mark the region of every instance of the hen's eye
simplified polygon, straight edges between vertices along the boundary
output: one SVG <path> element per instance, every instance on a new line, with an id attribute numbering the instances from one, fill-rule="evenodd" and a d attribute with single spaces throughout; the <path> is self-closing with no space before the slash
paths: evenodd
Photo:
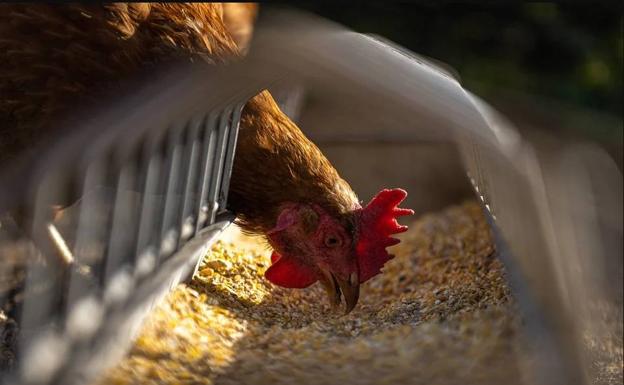
<path id="1" fill-rule="evenodd" d="M 325 238 L 325 245 L 328 247 L 335 247 L 340 246 L 341 242 L 342 241 L 338 238 L 333 236 L 328 236 L 330 237 Z"/>

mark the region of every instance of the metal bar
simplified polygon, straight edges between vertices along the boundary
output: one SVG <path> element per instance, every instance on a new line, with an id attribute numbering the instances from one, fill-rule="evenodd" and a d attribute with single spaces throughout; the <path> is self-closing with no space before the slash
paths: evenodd
<path id="1" fill-rule="evenodd" d="M 220 186 L 220 190 L 218 202 L 219 202 L 219 210 L 224 211 L 226 208 L 229 186 L 235 154 L 241 115 L 244 104 L 237 104 L 232 111 L 232 115 L 231 119 L 227 145 L 222 174 L 223 174 Z"/>
<path id="2" fill-rule="evenodd" d="M 118 177 L 115 202 L 113 210 L 112 230 L 107 249 L 107 263 L 105 269 L 105 279 L 103 280 L 105 287 L 105 294 L 113 278 L 113 277 L 121 271 L 132 271 L 135 266 L 134 251 L 138 226 L 138 220 L 140 213 L 139 208 L 141 196 L 136 190 L 138 169 L 139 165 L 137 160 L 133 159 L 123 166 Z"/>
<path id="3" fill-rule="evenodd" d="M 179 221 L 180 200 L 184 197 L 180 190 L 183 182 L 186 176 L 183 170 L 185 166 L 183 163 L 183 144 L 181 136 L 180 129 L 177 128 L 171 131 L 168 149 L 169 150 L 168 179 L 165 194 L 165 201 L 160 231 L 159 258 L 161 262 L 165 258 L 175 251 L 179 236 L 179 230 L 177 225 Z"/>
<path id="4" fill-rule="evenodd" d="M 157 193 L 162 165 L 162 154 L 158 151 L 150 151 L 148 156 L 145 182 L 141 205 L 141 213 L 135 252 L 137 259 L 135 269 L 135 274 L 141 276 L 148 274 L 155 268 L 158 251 L 154 245 L 150 243 L 153 229 L 155 225 L 155 213 L 158 209 L 156 206 L 155 197 Z"/>
<path id="5" fill-rule="evenodd" d="M 28 376 L 45 378 L 46 370 L 35 373 L 27 369 L 32 368 L 28 359 L 42 349 L 36 342 L 43 340 L 48 341 L 58 352 L 57 358 L 62 356 L 66 343 L 59 335 L 58 325 L 55 323 L 59 310 L 63 308 L 63 282 L 57 277 L 63 278 L 63 269 L 55 258 L 53 250 L 49 242 L 47 226 L 52 220 L 50 206 L 53 201 L 62 195 L 62 187 L 60 181 L 64 179 L 62 173 L 51 173 L 34 188 L 31 196 L 34 202 L 32 214 L 32 226 L 31 235 L 38 248 L 33 247 L 32 252 L 46 258 L 49 264 L 35 263 L 29 264 L 23 291 L 24 296 L 18 321 L 20 330 L 20 336 L 17 348 L 17 354 L 19 361 L 18 370 Z M 48 369 L 55 370 L 60 361 L 49 362 Z"/>
<path id="6" fill-rule="evenodd" d="M 216 149 L 215 158 L 212 171 L 212 175 L 213 181 L 210 185 L 207 202 L 208 206 L 208 217 L 209 223 L 213 223 L 217 213 L 220 209 L 219 204 L 219 195 L 222 181 L 224 165 L 226 154 L 232 109 L 227 107 L 220 115 L 216 141 Z"/>
<path id="7" fill-rule="evenodd" d="M 197 208 L 197 221 L 195 231 L 195 235 L 204 227 L 209 218 L 209 207 L 208 198 L 213 176 L 212 171 L 215 159 L 215 155 L 217 140 L 217 131 L 215 127 L 216 121 L 216 114 L 211 114 L 206 117 L 204 131 L 204 135 L 202 167 L 202 174 L 200 186 L 198 207 Z"/>
<path id="8" fill-rule="evenodd" d="M 194 233 L 195 226 L 197 219 L 193 209 L 196 205 L 198 200 L 198 186 L 200 182 L 199 178 L 201 155 L 200 126 L 202 122 L 198 119 L 192 119 L 188 133 L 186 146 L 188 169 L 184 191 L 183 204 L 181 212 L 180 225 L 180 236 L 179 243 L 182 243 L 189 239 Z"/>

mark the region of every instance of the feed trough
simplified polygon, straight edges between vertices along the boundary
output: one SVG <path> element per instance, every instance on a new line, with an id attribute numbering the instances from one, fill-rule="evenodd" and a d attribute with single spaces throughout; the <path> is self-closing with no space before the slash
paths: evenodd
<path id="1" fill-rule="evenodd" d="M 410 192 L 410 205 L 420 212 L 451 203 L 471 187 L 490 223 L 498 254 L 507 269 L 513 294 L 522 315 L 527 343 L 535 358 L 528 381 L 543 384 L 590 384 L 595 353 L 586 347 L 586 338 L 598 340 L 617 332 L 604 322 L 601 308 L 618 312 L 622 299 L 622 213 L 622 180 L 620 171 L 603 151 L 591 145 L 542 140 L 522 133 L 484 101 L 467 91 L 450 71 L 379 38 L 347 31 L 336 25 L 291 12 L 275 12 L 260 25 L 246 59 L 223 68 L 181 64 L 163 70 L 162 81 L 147 86 L 67 129 L 67 134 L 1 175 L 2 211 L 20 207 L 29 219 L 26 232 L 6 214 L 1 224 L 7 239 L 1 242 L 28 255 L 26 266 L 10 266 L 25 277 L 10 295 L 25 293 L 10 313 L 17 328 L 15 369 L 5 376 L 10 383 L 84 384 L 120 358 L 148 310 L 173 286 L 190 275 L 207 249 L 234 217 L 226 210 L 228 183 L 235 152 L 238 121 L 244 102 L 266 87 L 283 96 L 283 108 L 324 151 L 361 195 L 371 195 L 379 182 L 403 184 Z M 81 200 L 56 219 L 50 207 L 77 198 Z M 354 149 L 370 157 L 340 156 Z M 449 172 L 432 174 L 429 170 L 442 168 Z M 397 152 L 410 155 L 379 157 Z M 387 150 L 372 146 L 381 142 Z"/>

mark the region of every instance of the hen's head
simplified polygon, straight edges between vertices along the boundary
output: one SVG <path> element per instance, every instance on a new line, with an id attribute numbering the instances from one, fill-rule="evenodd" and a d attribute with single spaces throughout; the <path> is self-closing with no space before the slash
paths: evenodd
<path id="1" fill-rule="evenodd" d="M 341 294 L 345 298 L 347 314 L 356 306 L 359 296 L 359 285 L 381 272 L 384 263 L 393 258 L 384 248 L 399 243 L 398 239 L 390 237 L 394 234 L 406 231 L 408 227 L 399 225 L 395 219 L 399 216 L 410 215 L 414 212 L 409 209 L 397 208 L 398 204 L 406 198 L 407 194 L 403 189 L 381 190 L 366 207 L 356 209 L 345 218 L 336 218 L 317 204 L 286 203 L 282 207 L 275 227 L 267 233 L 267 237 L 274 250 L 271 260 L 272 264 L 265 274 L 268 280 L 277 285 L 290 288 L 304 288 L 320 280 L 326 289 L 333 307 L 341 303 Z"/>

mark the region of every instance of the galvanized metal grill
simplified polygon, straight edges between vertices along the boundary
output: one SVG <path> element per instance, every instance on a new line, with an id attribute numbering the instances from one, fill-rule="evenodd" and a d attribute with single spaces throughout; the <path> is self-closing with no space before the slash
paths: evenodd
<path id="1" fill-rule="evenodd" d="M 10 347 L 18 360 L 12 371 L 4 372 L 7 383 L 74 383 L 88 378 L 117 357 L 112 351 L 122 352 L 140 324 L 142 317 L 160 297 L 193 272 L 200 258 L 216 235 L 234 219 L 225 209 L 241 113 L 246 97 L 214 107 L 194 98 L 195 109 L 189 110 L 188 100 L 166 103 L 175 99 L 177 90 L 166 82 L 158 87 L 163 96 L 158 104 L 166 111 L 159 111 L 143 102 L 134 110 L 128 110 L 128 98 L 109 110 L 98 112 L 93 119 L 77 125 L 40 149 L 37 157 L 22 168 L 27 174 L 15 173 L 22 181 L 3 174 L 3 208 L 13 214 L 3 216 L 2 231 L 11 233 L 13 239 L 3 239 L 4 251 L 14 247 L 21 281 L 2 298 L 9 316 L 15 321 Z M 17 207 L 23 214 L 19 226 L 14 220 Z M 152 115 L 164 112 L 168 117 L 155 121 Z M 6 188 L 21 184 L 25 191 Z M 139 92 L 138 101 L 146 97 L 146 92 Z M 67 206 L 56 212 L 52 207 Z M 19 249 L 17 245 L 25 243 L 28 247 Z"/>

